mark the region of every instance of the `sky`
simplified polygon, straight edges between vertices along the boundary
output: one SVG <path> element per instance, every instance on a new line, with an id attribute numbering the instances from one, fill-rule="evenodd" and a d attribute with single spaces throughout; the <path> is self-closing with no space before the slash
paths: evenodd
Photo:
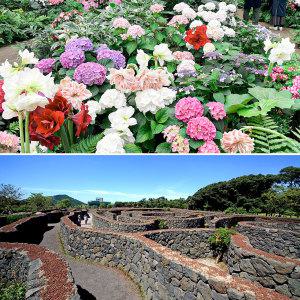
<path id="1" fill-rule="evenodd" d="M 277 174 L 279 170 L 287 166 L 295 166 L 300 167 L 300 156 L 287 155 L 279 156 L 201 156 L 182 156 L 178 155 L 164 156 L 60 156 L 5 156 L 0 156 L 0 183 L 11 184 L 21 188 L 27 197 L 31 192 L 36 193 L 40 192 L 49 195 L 66 194 L 86 203 L 99 197 L 103 197 L 105 201 L 138 201 L 144 198 L 164 196 L 170 199 L 192 195 L 200 188 L 212 183 L 230 179 L 238 176 L 250 174 Z"/>

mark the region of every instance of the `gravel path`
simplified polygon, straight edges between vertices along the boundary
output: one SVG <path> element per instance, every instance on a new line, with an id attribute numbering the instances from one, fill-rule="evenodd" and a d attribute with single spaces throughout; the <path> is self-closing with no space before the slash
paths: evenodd
<path id="1" fill-rule="evenodd" d="M 62 251 L 59 239 L 59 223 L 57 224 L 50 224 L 48 225 L 53 228 L 45 233 L 42 242 L 39 244 L 62 255 L 70 265 L 76 284 L 78 287 L 82 300 L 141 300 L 142 298 L 136 285 L 120 271 L 116 269 L 102 266 L 85 261 L 72 258 L 63 254 Z"/>

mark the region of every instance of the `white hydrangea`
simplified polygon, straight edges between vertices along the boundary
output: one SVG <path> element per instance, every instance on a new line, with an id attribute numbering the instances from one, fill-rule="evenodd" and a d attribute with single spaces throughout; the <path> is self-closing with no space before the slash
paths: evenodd
<path id="1" fill-rule="evenodd" d="M 191 8 L 189 7 L 182 10 L 182 15 L 189 19 L 189 20 L 193 20 L 197 17 L 197 13 Z"/>
<path id="2" fill-rule="evenodd" d="M 30 152 L 31 154 L 42 153 L 46 153 L 48 149 L 47 147 L 43 146 L 37 141 L 31 141 L 30 144 Z"/>
<path id="3" fill-rule="evenodd" d="M 125 143 L 118 133 L 114 132 L 116 133 L 110 133 L 104 136 L 97 144 L 96 149 L 96 153 L 99 154 L 124 154 L 125 152 L 124 147 Z"/>
<path id="4" fill-rule="evenodd" d="M 225 33 L 224 32 L 222 28 L 220 27 L 212 27 L 208 26 L 207 28 L 207 32 L 206 33 L 208 37 L 216 41 L 221 40 L 224 36 Z"/>
<path id="5" fill-rule="evenodd" d="M 199 12 L 198 15 L 206 22 L 208 22 L 212 20 L 216 19 L 216 13 L 215 13 L 211 11 L 202 11 L 204 12 Z"/>
<path id="6" fill-rule="evenodd" d="M 225 2 L 220 2 L 219 5 L 219 9 L 226 9 L 227 5 Z"/>
<path id="7" fill-rule="evenodd" d="M 204 5 L 200 5 L 199 7 L 198 5 L 198 12 L 202 12 L 204 9 Z"/>
<path id="8" fill-rule="evenodd" d="M 124 93 L 119 91 L 115 89 L 109 89 L 104 92 L 99 101 L 100 104 L 103 109 L 115 107 L 115 108 L 119 108 L 123 106 L 126 106 L 126 98 Z"/>
<path id="9" fill-rule="evenodd" d="M 227 17 L 227 15 L 226 11 L 222 10 L 219 10 L 216 14 L 215 12 L 215 17 L 222 23 L 226 21 Z"/>
<path id="10" fill-rule="evenodd" d="M 145 114 L 148 112 L 150 112 L 154 114 L 160 109 L 165 107 L 165 103 L 160 91 L 161 90 L 148 89 L 146 90 L 137 92 L 135 98 L 136 106 L 139 110 Z"/>
<path id="11" fill-rule="evenodd" d="M 177 4 L 173 7 L 173 10 L 177 12 L 181 12 L 185 9 L 189 8 L 191 7 L 187 4 L 183 2 L 181 2 Z"/>
<path id="12" fill-rule="evenodd" d="M 203 23 L 203 22 L 199 20 L 194 20 L 190 25 L 191 30 L 193 28 L 194 28 L 198 27 L 204 24 Z"/>
<path id="13" fill-rule="evenodd" d="M 99 115 L 102 111 L 103 110 L 101 105 L 98 101 L 92 100 L 88 100 L 86 104 L 88 107 L 88 113 L 92 118 L 92 124 L 94 123 L 97 116 L 98 113 Z"/>
<path id="14" fill-rule="evenodd" d="M 110 122 L 111 122 L 111 126 L 113 129 L 120 130 L 124 130 L 129 127 L 137 124 L 137 120 L 134 118 L 132 118 L 133 115 L 135 111 L 133 107 L 129 106 L 130 107 L 122 107 L 118 109 L 114 112 L 110 113 L 108 117 Z"/>
<path id="15" fill-rule="evenodd" d="M 215 51 L 215 46 L 211 43 L 206 43 L 203 48 L 203 50 L 204 54 L 205 54 Z"/>
<path id="16" fill-rule="evenodd" d="M 169 88 L 165 87 L 163 87 L 160 91 L 160 93 L 162 97 L 164 100 L 164 102 L 166 106 L 171 104 L 175 101 L 177 92 Z"/>
<path id="17" fill-rule="evenodd" d="M 113 128 L 109 128 L 104 131 L 104 135 L 107 135 L 113 133 L 117 133 L 121 138 L 124 142 L 125 144 L 132 143 L 130 144 L 135 143 L 135 139 L 132 132 L 131 132 L 129 128 L 127 128 L 123 130 L 117 130 Z"/>
<path id="18" fill-rule="evenodd" d="M 209 2 L 205 4 L 204 7 L 208 10 L 215 10 L 216 6 L 213 2 Z"/>
<path id="19" fill-rule="evenodd" d="M 219 20 L 215 19 L 210 21 L 209 22 L 207 25 L 207 26 L 212 27 L 221 27 L 221 22 Z"/>
<path id="20" fill-rule="evenodd" d="M 295 51 L 295 44 L 291 43 L 289 38 L 283 38 L 280 43 L 278 43 L 274 46 L 272 47 L 270 52 L 269 59 L 271 63 L 278 63 L 276 64 L 281 65 L 285 62 L 283 61 L 287 61 L 291 60 L 291 57 L 292 55 Z"/>
<path id="21" fill-rule="evenodd" d="M 224 26 L 223 29 L 226 36 L 231 37 L 235 37 L 236 32 L 231 28 Z"/>
<path id="22" fill-rule="evenodd" d="M 227 5 L 227 10 L 233 13 L 235 13 L 237 10 L 236 6 L 234 4 L 231 4 Z"/>

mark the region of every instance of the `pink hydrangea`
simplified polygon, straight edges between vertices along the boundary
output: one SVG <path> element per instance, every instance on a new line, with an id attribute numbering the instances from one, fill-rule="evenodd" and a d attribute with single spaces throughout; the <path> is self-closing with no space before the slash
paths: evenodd
<path id="1" fill-rule="evenodd" d="M 184 17 L 186 16 L 181 15 L 177 15 L 175 16 L 169 21 L 168 25 L 170 26 L 177 27 L 179 25 L 187 25 L 189 22 L 188 18 Z"/>
<path id="2" fill-rule="evenodd" d="M 283 89 L 290 91 L 292 93 L 293 97 L 293 99 L 297 99 L 300 98 L 300 74 L 299 76 L 295 76 L 293 80 L 293 85 L 290 87 L 286 87 Z"/>
<path id="3" fill-rule="evenodd" d="M 51 58 L 45 58 L 47 59 L 42 59 L 34 66 L 37 68 L 45 75 L 51 73 L 55 64 L 56 60 Z"/>
<path id="4" fill-rule="evenodd" d="M 225 152 L 230 153 L 252 153 L 254 149 L 254 140 L 248 135 L 240 130 L 235 129 L 231 131 L 223 134 L 223 136 L 221 140 L 221 145 Z"/>
<path id="5" fill-rule="evenodd" d="M 163 133 L 164 137 L 166 140 L 166 142 L 171 143 L 176 140 L 177 136 L 178 136 L 180 131 L 180 127 L 176 125 L 171 125 L 164 129 Z"/>
<path id="6" fill-rule="evenodd" d="M 141 26 L 137 25 L 133 25 L 129 27 L 127 32 L 127 36 L 131 36 L 133 38 L 137 38 L 143 36 L 145 33 L 145 31 Z"/>
<path id="7" fill-rule="evenodd" d="M 188 51 L 176 51 L 173 53 L 173 57 L 174 55 L 175 60 L 179 61 L 186 60 L 192 60 L 194 61 L 195 59 L 192 53 Z"/>
<path id="8" fill-rule="evenodd" d="M 198 148 L 198 153 L 220 153 L 220 151 L 218 147 L 214 141 L 209 141 L 205 142 L 202 146 Z"/>
<path id="9" fill-rule="evenodd" d="M 175 115 L 177 119 L 184 122 L 188 122 L 191 119 L 198 116 L 202 116 L 204 111 L 204 109 L 201 103 L 197 98 L 193 97 L 185 97 L 178 101 L 175 107 Z"/>
<path id="10" fill-rule="evenodd" d="M 113 22 L 113 27 L 116 28 L 120 28 L 125 29 L 130 27 L 130 24 L 128 20 L 124 18 L 120 17 L 121 18 L 116 18 Z"/>
<path id="11" fill-rule="evenodd" d="M 108 79 L 110 80 L 110 84 L 115 86 L 116 89 L 123 92 L 133 92 L 137 91 L 139 87 L 139 83 L 135 77 L 135 73 L 133 69 L 121 69 L 119 70 L 111 67 L 110 72 Z"/>
<path id="12" fill-rule="evenodd" d="M 57 5 L 64 2 L 64 0 L 49 0 L 50 5 Z"/>
<path id="13" fill-rule="evenodd" d="M 189 153 L 190 148 L 189 147 L 189 140 L 186 138 L 184 138 L 179 135 L 177 135 L 177 138 L 172 142 L 171 146 L 172 152 L 177 153 Z"/>
<path id="14" fill-rule="evenodd" d="M 158 3 L 151 5 L 150 7 L 150 11 L 154 13 L 158 13 L 164 10 L 164 6 L 160 4 L 156 4 Z"/>
<path id="15" fill-rule="evenodd" d="M 5 131 L 0 131 L 0 153 L 16 153 L 19 149 L 19 144 L 20 142 L 19 137 L 13 134 L 11 134 Z"/>
<path id="16" fill-rule="evenodd" d="M 93 62 L 88 62 L 82 64 L 76 68 L 74 74 L 74 78 L 78 83 L 82 83 L 88 86 L 95 85 L 102 85 L 104 82 L 106 78 L 106 73 L 107 73 L 106 69 L 103 65 Z"/>
<path id="17" fill-rule="evenodd" d="M 83 51 L 79 49 L 71 49 L 73 50 L 66 51 L 60 55 L 60 61 L 63 67 L 67 69 L 70 69 L 75 68 L 82 64 L 85 60 L 85 56 Z"/>
<path id="18" fill-rule="evenodd" d="M 209 107 L 210 113 L 215 120 L 221 120 L 226 117 L 226 113 L 225 111 L 224 104 L 223 104 L 219 102 L 210 102 L 205 105 L 208 107 Z"/>
<path id="19" fill-rule="evenodd" d="M 192 119 L 188 122 L 187 129 L 187 134 L 192 138 L 196 140 L 200 140 L 209 141 L 213 140 L 216 136 L 216 129 L 213 123 L 206 117 L 203 117 L 199 116 Z"/>

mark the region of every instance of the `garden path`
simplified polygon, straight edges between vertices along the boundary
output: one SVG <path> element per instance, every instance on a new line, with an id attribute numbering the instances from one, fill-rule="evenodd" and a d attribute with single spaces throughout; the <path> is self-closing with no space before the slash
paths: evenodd
<path id="1" fill-rule="evenodd" d="M 82 300 L 141 300 L 142 298 L 136 285 L 124 274 L 120 271 L 114 268 L 106 267 L 84 260 L 75 259 L 63 253 L 59 237 L 60 224 L 49 224 L 49 226 L 53 228 L 45 233 L 42 242 L 39 244 L 60 254 L 68 263 L 71 269 L 75 282 L 77 286 Z"/>

